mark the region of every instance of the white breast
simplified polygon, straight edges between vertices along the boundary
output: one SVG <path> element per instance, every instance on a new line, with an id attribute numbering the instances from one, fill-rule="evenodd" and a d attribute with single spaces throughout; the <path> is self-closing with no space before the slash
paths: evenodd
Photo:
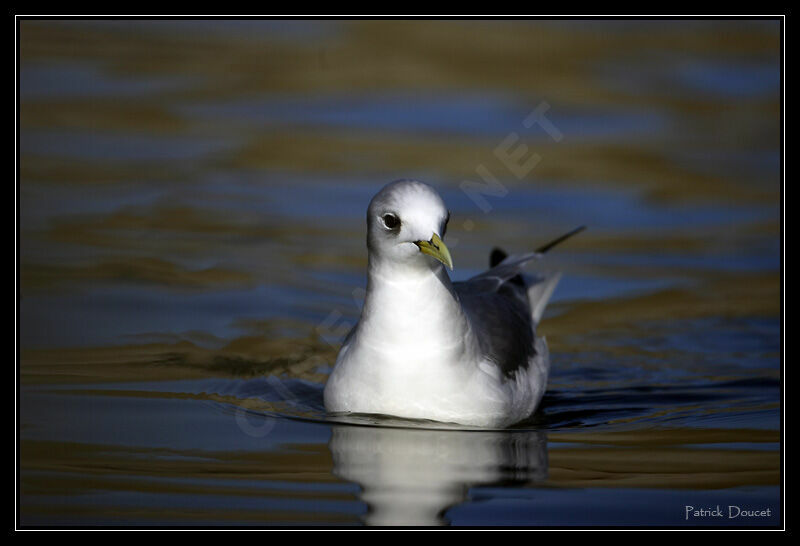
<path id="1" fill-rule="evenodd" d="M 325 407 L 330 412 L 371 413 L 489 427 L 505 426 L 528 416 L 535 408 L 546 385 L 547 356 L 546 345 L 537 348 L 536 362 L 511 379 L 503 377 L 494 363 L 484 360 L 476 335 L 445 274 L 443 279 L 433 276 L 402 283 L 372 275 L 361 319 L 353 334 L 340 352 L 334 369 L 325 388 Z"/>

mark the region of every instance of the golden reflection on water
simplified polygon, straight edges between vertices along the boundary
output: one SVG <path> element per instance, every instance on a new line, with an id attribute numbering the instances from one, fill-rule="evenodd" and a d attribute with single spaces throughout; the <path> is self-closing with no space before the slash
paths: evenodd
<path id="1" fill-rule="evenodd" d="M 351 502 L 359 498 L 371 506 L 365 522 L 376 525 L 439 525 L 442 510 L 466 500 L 466 487 L 503 480 L 520 487 L 570 488 L 620 488 L 718 490 L 732 487 L 775 486 L 780 482 L 778 452 L 718 447 L 692 448 L 691 443 L 778 442 L 778 433 L 754 430 L 642 430 L 614 435 L 570 434 L 551 435 L 549 441 L 569 442 L 569 447 L 547 447 L 547 438 L 538 433 L 502 434 L 494 433 L 391 429 L 346 426 L 334 428 L 331 444 L 284 445 L 280 451 L 225 451 L 160 449 L 28 440 L 21 445 L 22 476 L 21 491 L 27 517 L 53 515 L 127 521 L 314 522 L 358 522 L 358 518 L 330 511 L 313 512 L 228 509 L 224 505 L 198 510 L 177 509 L 166 511 L 143 507 L 134 510 L 119 506 L 84 506 L 79 495 L 115 492 L 172 495 L 201 495 L 212 505 L 214 498 Z M 297 488 L 294 484 L 324 484 L 341 480 L 355 481 L 365 489 L 360 495 L 341 491 Z M 75 498 L 76 502 L 48 504 L 36 498 Z M 531 442 L 538 443 L 540 449 L 524 448 Z"/>

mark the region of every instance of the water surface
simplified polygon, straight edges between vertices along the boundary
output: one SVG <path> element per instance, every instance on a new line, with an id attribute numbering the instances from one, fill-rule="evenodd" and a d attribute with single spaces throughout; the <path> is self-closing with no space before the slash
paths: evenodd
<path id="1" fill-rule="evenodd" d="M 26 525 L 252 525 L 775 526 L 781 520 L 780 27 L 771 21 L 426 22 L 274 21 L 21 21 L 19 35 L 19 524 Z M 540 328 L 551 346 L 553 372 L 541 409 L 530 420 L 508 430 L 477 430 L 377 416 L 326 416 L 321 392 L 343 336 L 358 317 L 365 281 L 364 212 L 371 196 L 387 181 L 414 176 L 437 186 L 453 213 L 447 237 L 459 281 L 483 270 L 493 245 L 524 252 L 582 223 L 590 229 L 552 252 L 540 267 L 565 273 Z M 500 184 L 478 193 L 468 190 L 489 177 Z M 722 516 L 694 514 L 720 506 Z"/>

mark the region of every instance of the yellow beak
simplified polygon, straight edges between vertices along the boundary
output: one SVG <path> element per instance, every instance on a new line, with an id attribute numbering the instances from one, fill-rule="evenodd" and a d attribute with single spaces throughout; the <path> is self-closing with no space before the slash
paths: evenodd
<path id="1" fill-rule="evenodd" d="M 430 241 L 416 241 L 415 243 L 419 248 L 422 253 L 432 256 L 441 262 L 452 270 L 453 270 L 453 262 L 447 247 L 438 235 L 434 233 Z"/>

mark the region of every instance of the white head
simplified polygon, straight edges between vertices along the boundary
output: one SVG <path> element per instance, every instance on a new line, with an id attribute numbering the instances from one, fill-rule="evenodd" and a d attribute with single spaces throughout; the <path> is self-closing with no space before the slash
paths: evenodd
<path id="1" fill-rule="evenodd" d="M 449 251 L 443 242 L 449 218 L 449 213 L 441 197 L 431 186 L 415 180 L 400 180 L 388 184 L 371 200 L 367 214 L 367 225 L 368 229 L 367 244 L 371 260 L 387 261 L 395 266 L 405 266 L 412 269 L 435 269 L 444 264 L 453 269 Z"/>

